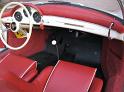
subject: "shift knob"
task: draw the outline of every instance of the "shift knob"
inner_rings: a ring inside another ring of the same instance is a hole
[[[53,40],[52,43],[52,45],[56,45],[57,41],[56,43],[56,40]]]

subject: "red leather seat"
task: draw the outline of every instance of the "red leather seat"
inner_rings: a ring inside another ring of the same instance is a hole
[[[50,67],[45,68],[38,76],[33,82],[29,83],[23,80],[14,74],[5,70],[0,69],[0,88],[1,92],[42,92],[44,89],[44,92],[62,92],[64,89],[65,91],[63,92],[87,92],[86,90],[90,87],[90,91],[89,92],[101,92],[101,88],[100,90],[99,87],[97,84],[101,85],[102,88],[101,80],[97,79],[94,79],[95,72],[95,69],[93,68],[83,66],[66,62],[61,61],[55,68],[50,66]],[[92,86],[91,84],[90,82],[92,82]],[[91,74],[93,74],[94,72],[94,75]],[[87,87],[88,85],[89,87]],[[98,90],[97,88],[98,86]]]
[[[50,66],[46,68],[41,72],[41,74],[33,81],[36,82],[37,81],[42,84],[40,84],[41,86],[40,87],[42,90],[43,92],[43,88],[44,88],[49,76],[50,75],[52,70],[53,70],[54,67]],[[99,78],[94,78],[93,82],[90,88],[89,92],[101,92],[103,85],[103,80],[102,80]]]

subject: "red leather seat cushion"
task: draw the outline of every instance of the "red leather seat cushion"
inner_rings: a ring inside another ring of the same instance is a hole
[[[90,88],[89,92],[101,92],[103,85],[103,81],[102,80],[98,78],[94,78],[93,82]]]

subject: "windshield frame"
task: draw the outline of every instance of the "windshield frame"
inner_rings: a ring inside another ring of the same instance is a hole
[[[123,18],[124,21],[124,6],[122,0],[117,0],[118,3],[121,9],[122,14]]]

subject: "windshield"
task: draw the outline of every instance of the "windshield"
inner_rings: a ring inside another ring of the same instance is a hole
[[[61,1],[70,2],[76,4],[84,5],[85,6],[99,10],[110,13],[122,19],[123,19],[123,16],[122,11],[119,4],[117,0],[61,0]],[[54,1],[58,1],[60,0],[52,0]],[[124,2],[124,0],[121,1]],[[45,1],[47,0],[42,0]]]
[[[37,1],[39,1],[40,1],[39,4],[41,1],[44,2],[67,2],[80,5],[83,6],[84,6],[96,9],[102,11],[112,14],[122,19],[124,18],[122,12],[122,10],[118,2],[119,1],[121,1],[121,5],[124,1],[124,0],[42,0],[38,0]],[[36,2],[36,1],[36,0],[35,0],[35,1],[32,2]]]

